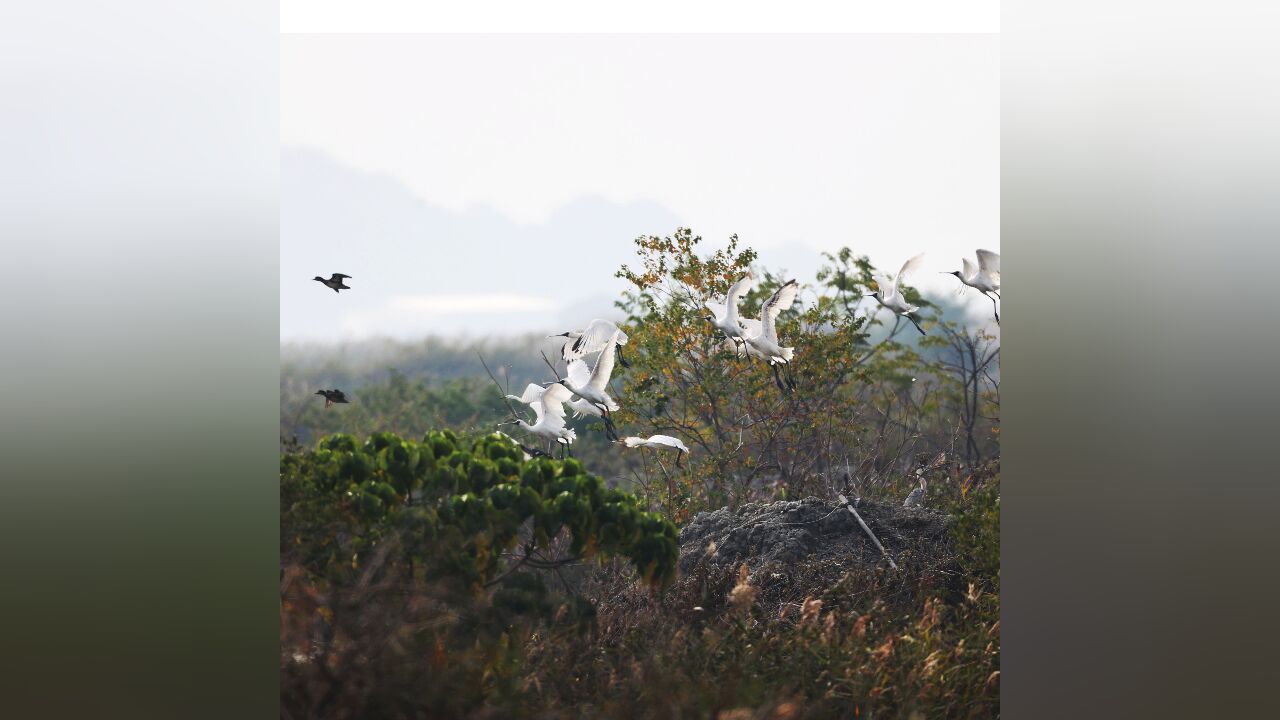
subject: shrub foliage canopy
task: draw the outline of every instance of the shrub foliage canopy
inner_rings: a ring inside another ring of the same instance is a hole
[[[562,530],[566,532],[570,559],[625,557],[647,583],[662,587],[674,578],[678,553],[676,528],[659,514],[646,511],[633,495],[605,487],[601,477],[587,473],[576,459],[529,458],[510,438],[493,432],[468,441],[448,430],[428,432],[420,443],[386,432],[373,434],[364,444],[348,434],[325,436],[313,451],[284,455],[281,466],[283,557],[292,558],[317,575],[333,577],[361,570],[361,558],[370,559],[381,541],[396,532],[404,544],[400,558],[405,573],[419,568],[430,577],[449,576],[479,590],[491,584],[508,563],[505,555],[523,543],[525,561],[546,566],[569,558],[547,558]]]

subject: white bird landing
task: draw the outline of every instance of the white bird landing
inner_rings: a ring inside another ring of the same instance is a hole
[[[678,450],[676,466],[682,468],[681,461],[683,454],[688,453],[689,449],[680,439],[665,435],[653,435],[648,438],[642,438],[635,436],[629,436],[616,441],[628,448],[646,447],[651,448],[669,448]]]
[[[736,345],[744,341],[743,327],[738,314],[738,305],[741,297],[746,291],[754,279],[753,273],[749,271],[730,287],[726,296],[726,304],[722,307],[708,301],[703,304],[713,315],[711,321],[715,327],[723,333]]]
[[[781,390],[794,385],[789,376],[785,387],[778,373],[777,366],[789,364],[794,354],[794,347],[781,347],[777,334],[776,323],[778,315],[792,306],[799,292],[797,281],[793,279],[782,286],[762,305],[760,319],[742,319],[743,337],[748,356],[768,362],[774,373],[775,381]]]
[[[579,397],[566,405],[572,410],[575,418],[590,417],[603,418],[603,411],[591,402]],[[531,383],[526,388],[522,396],[506,395],[508,399],[515,400],[530,406],[540,398],[545,390],[542,386]]]
[[[617,435],[610,414],[620,407],[609,395],[607,389],[610,377],[614,368],[616,340],[621,333],[619,329],[606,343],[605,348],[599,355],[594,368],[588,371],[585,360],[578,358],[569,361],[566,372],[567,377],[560,381],[576,395],[601,410],[600,415],[605,421],[607,432],[612,439],[616,439]]]
[[[547,337],[566,337],[575,341],[566,343],[562,349],[562,357],[567,362],[605,349],[610,343],[617,348],[618,356],[624,367],[628,367],[620,348],[628,343],[628,336],[615,323],[601,319],[595,319],[582,331],[569,331]]]
[[[995,313],[995,319],[999,324],[998,304],[1000,285],[1000,254],[978,248],[976,252],[978,263],[976,268],[967,257],[962,259],[963,270],[944,273],[956,276],[965,286],[972,287],[976,289],[985,296],[992,300]]]
[[[517,418],[501,425],[514,424],[532,435],[562,445],[562,451],[576,440],[576,432],[566,426],[564,405],[574,394],[562,384],[552,383],[546,389],[531,384],[520,398],[512,398],[528,404],[535,410],[536,420],[532,426],[524,420]]]
[[[879,303],[896,314],[908,318],[922,335],[926,334],[913,315],[919,308],[908,303],[903,296],[901,289],[905,275],[917,268],[921,263],[924,257],[923,252],[906,261],[895,278],[884,275],[878,275],[874,277],[878,290],[871,294]]]

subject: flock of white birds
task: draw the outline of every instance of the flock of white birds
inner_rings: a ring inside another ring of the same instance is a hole
[[[601,418],[611,441],[628,448],[644,447],[677,451],[676,467],[689,449],[679,438],[663,435],[618,437],[611,415],[621,407],[609,393],[609,382],[617,359],[626,364],[621,351],[628,341],[626,333],[613,322],[596,318],[584,329],[547,336],[566,338],[561,354],[566,366],[565,375],[557,379],[541,385],[530,383],[521,396],[505,395],[532,408],[537,419],[531,425],[511,408],[513,419],[498,426],[512,425],[552,446],[559,445],[563,456],[578,436],[567,424],[567,407],[577,418],[588,417]],[[750,270],[729,288],[723,306],[705,301],[713,327],[746,356],[769,364],[777,386],[785,391],[795,387],[788,373],[784,380],[778,368],[785,370],[794,355],[795,347],[783,347],[777,333],[776,318],[795,303],[800,287],[794,279],[782,285],[762,304],[759,318],[742,318],[737,305],[755,279]],[[875,275],[876,291],[870,294],[880,305],[911,321],[921,334],[926,334],[914,314],[920,309],[905,300],[902,288],[905,277],[920,266],[924,254],[910,258],[895,276]],[[965,257],[962,271],[949,272],[966,286],[974,288],[996,303],[1000,286],[1000,255],[980,248],[977,252],[977,266]],[[594,365],[588,366],[587,357],[596,355]],[[525,447],[526,452],[544,453]],[[998,306],[995,317],[999,323]]]

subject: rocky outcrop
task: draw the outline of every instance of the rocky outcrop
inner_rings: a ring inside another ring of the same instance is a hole
[[[703,557],[713,566],[747,564],[751,570],[769,565],[834,560],[873,565],[884,562],[881,555],[850,513],[841,504],[811,497],[796,501],[782,501],[765,504],[746,504],[735,510],[725,508],[698,515],[681,530],[681,573],[690,573]],[[887,550],[901,564],[899,555],[936,560],[947,554],[947,532],[950,516],[917,508],[907,508],[864,500],[856,509]]]

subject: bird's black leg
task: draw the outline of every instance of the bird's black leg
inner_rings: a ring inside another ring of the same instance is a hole
[[[784,369],[784,377],[789,391],[793,391],[796,386],[788,363]]]
[[[616,428],[612,422],[611,415],[607,407],[601,406],[597,406],[602,412],[602,418],[606,426],[607,437],[611,440],[617,440],[618,438],[616,431]]]
[[[626,361],[623,355],[622,346],[620,345],[616,345],[617,353],[617,358],[620,365],[624,368],[630,368],[630,364]]]
[[[1000,321],[998,310],[998,305],[995,297],[991,297],[991,295],[988,295],[989,299],[991,299],[993,303],[993,310],[995,315],[995,319],[998,325]]]
[[[785,392],[786,388],[783,383],[779,375],[779,372],[776,364],[770,362],[770,367],[772,371],[775,382],[779,389]]]
[[[676,466],[678,468],[682,468],[681,462],[684,452],[678,450]]]
[[[906,314],[905,317],[907,317],[922,335],[926,335],[927,334],[922,328],[914,316],[910,314]]]

